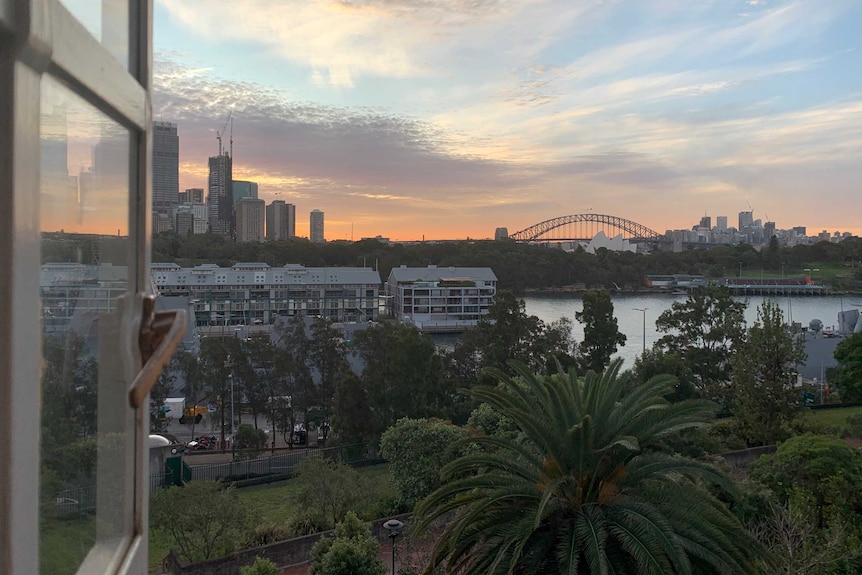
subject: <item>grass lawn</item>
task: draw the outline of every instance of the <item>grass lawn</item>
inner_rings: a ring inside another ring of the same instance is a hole
[[[40,538],[39,542],[40,564],[39,572],[44,575],[74,575],[79,565],[83,561],[96,539],[96,529],[95,518],[88,514],[83,514],[61,519],[57,518],[45,519],[40,526]]]
[[[73,575],[95,541],[95,517],[85,514],[68,518],[54,518],[43,520],[40,536],[40,572],[44,575]],[[260,523],[285,524],[296,510],[294,498],[296,493],[295,484],[290,480],[280,482],[238,489],[237,493]],[[383,500],[394,496],[394,491],[389,480],[388,464],[358,469],[375,492],[373,500]],[[162,559],[169,553],[170,543],[152,534],[149,540],[149,572],[158,574]]]
[[[289,480],[281,482],[237,489],[240,498],[252,511],[253,516],[258,517],[260,523],[284,524],[293,516],[296,509],[295,499],[296,491],[296,484]],[[375,491],[370,499],[379,501],[394,496],[394,490],[391,485],[388,465],[378,465],[371,467],[361,468],[357,471],[365,478]]]
[[[804,415],[805,419],[819,424],[837,428],[842,431],[848,428],[848,418],[852,416],[862,414],[862,406],[852,407],[830,409],[818,410],[810,410]]]

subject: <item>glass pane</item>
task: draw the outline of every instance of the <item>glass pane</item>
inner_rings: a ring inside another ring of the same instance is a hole
[[[128,52],[129,40],[129,0],[60,0],[60,2],[108,51],[114,57],[128,70],[129,66],[129,56]]]
[[[42,308],[42,395],[40,572],[72,575],[86,559],[87,571],[110,560],[119,549],[128,524],[127,497],[133,448],[133,414],[125,398],[127,385],[120,346],[119,298],[128,292],[128,251],[130,133],[47,75],[42,79],[40,140],[42,165],[41,198],[42,266],[40,284]]]

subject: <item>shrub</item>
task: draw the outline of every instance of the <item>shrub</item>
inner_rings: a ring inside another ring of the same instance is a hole
[[[240,571],[240,575],[278,575],[279,570],[276,564],[270,560],[262,557],[256,557],[253,565],[241,567]]]

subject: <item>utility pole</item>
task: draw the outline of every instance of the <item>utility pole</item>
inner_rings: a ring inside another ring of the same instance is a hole
[[[643,317],[643,325],[642,344],[643,346],[642,350],[645,354],[646,339],[645,318],[645,313],[649,308],[633,308],[633,311],[637,311],[642,313]]]

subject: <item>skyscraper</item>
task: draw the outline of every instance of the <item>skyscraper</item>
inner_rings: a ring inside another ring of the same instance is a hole
[[[738,220],[738,230],[742,231],[752,227],[753,225],[753,211],[744,211],[739,213]]]
[[[312,243],[325,243],[324,228],[324,212],[318,209],[310,211],[310,219],[309,238]]]
[[[717,216],[716,221],[716,226],[718,230],[722,232],[727,231],[727,216]]]
[[[239,242],[262,242],[264,238],[265,206],[265,200],[249,198],[241,198],[237,204],[236,215],[236,240]]]
[[[178,158],[179,144],[177,125],[170,122],[154,121],[153,126],[152,167],[152,208],[153,214],[164,214],[168,216],[168,221],[172,220],[174,211],[179,203],[179,162]]]
[[[238,201],[242,198],[258,199],[258,184],[255,182],[234,180],[231,184],[234,208],[236,208]]]
[[[197,204],[204,203],[204,190],[201,188],[191,188],[179,193],[179,204]]]
[[[276,200],[266,207],[266,239],[271,241],[288,239],[287,238],[295,237],[295,206],[292,204],[288,204],[281,200]]]
[[[699,227],[704,229],[711,230],[712,228],[711,221],[711,217],[709,216],[703,216],[700,221],[700,223]]]
[[[210,231],[214,234],[235,238],[235,225],[234,208],[232,192],[232,158],[225,152],[216,156],[209,158],[209,171],[207,203],[208,207]]]

